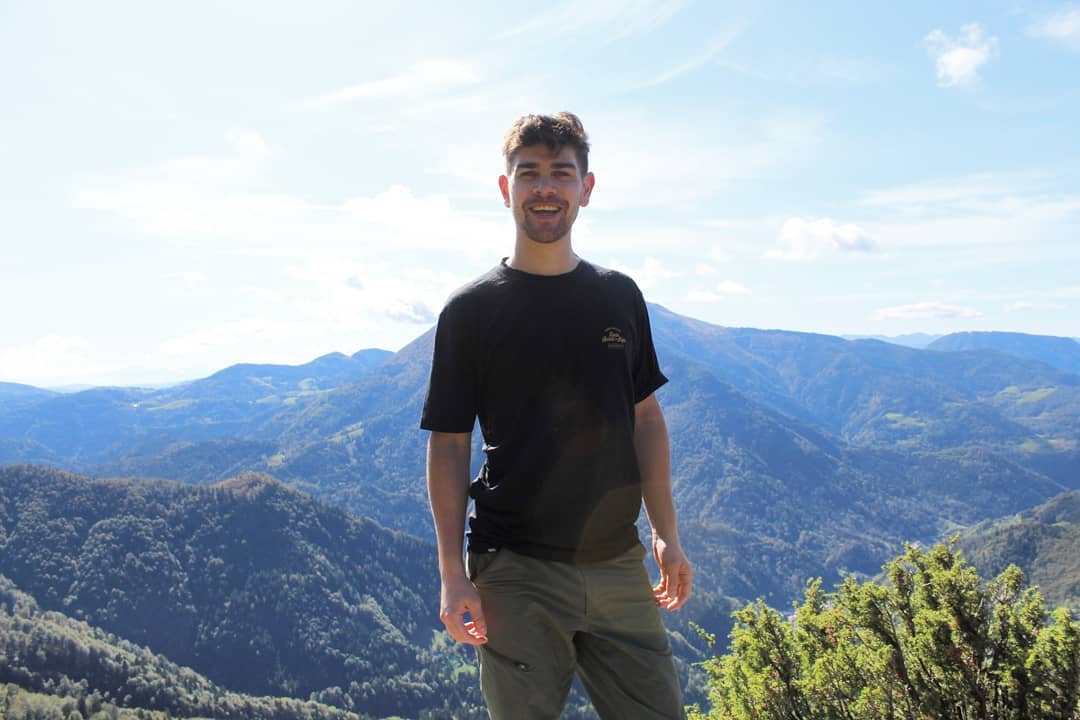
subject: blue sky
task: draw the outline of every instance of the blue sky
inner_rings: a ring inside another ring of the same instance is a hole
[[[374,347],[395,350],[430,327],[447,293],[509,254],[514,228],[497,190],[502,133],[522,113],[570,110],[580,115],[592,140],[597,189],[575,228],[574,245],[584,258],[631,273],[650,300],[714,324],[849,334],[1006,330],[1080,337],[1080,3],[758,3],[657,1],[517,3],[37,2],[0,3],[0,188],[4,208],[0,216],[0,380],[50,386],[78,383],[150,383],[197,377],[236,362],[301,363],[324,353]]]

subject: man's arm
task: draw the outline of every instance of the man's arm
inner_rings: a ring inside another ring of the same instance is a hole
[[[440,618],[455,641],[474,645],[486,643],[486,626],[478,592],[467,576],[462,557],[464,529],[468,495],[471,441],[471,433],[452,433],[432,432],[428,442],[427,465],[427,481],[429,497],[436,533],[441,586],[440,597]],[[471,617],[471,622],[465,622],[464,616],[467,611]]]
[[[651,395],[635,405],[634,444],[642,478],[642,496],[653,535],[653,551],[661,574],[660,583],[653,589],[660,606],[668,610],[676,610],[689,599],[692,589],[692,568],[681,548],[671,487],[669,438],[663,414],[655,395]]]

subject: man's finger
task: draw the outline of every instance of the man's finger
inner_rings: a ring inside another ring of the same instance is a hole
[[[452,639],[458,642],[467,642],[467,633],[463,617],[463,614],[445,610],[439,616]]]
[[[483,644],[487,642],[486,631],[478,627],[475,622],[466,622],[464,626],[467,634],[467,638],[466,642],[469,644]]]
[[[681,568],[677,574],[677,584],[673,593],[669,595],[667,604],[663,606],[670,611],[675,611],[685,604],[691,595],[692,587],[692,572],[688,565]]]
[[[469,613],[471,617],[471,621],[465,624],[466,630],[470,637],[480,643],[486,642],[487,638],[487,631],[486,618],[478,600],[474,606],[469,606]]]

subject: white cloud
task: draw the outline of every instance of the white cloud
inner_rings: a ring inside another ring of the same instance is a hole
[[[366,257],[387,257],[400,254],[401,247],[441,252],[467,258],[490,257],[505,249],[510,214],[472,214],[455,207],[445,195],[418,196],[398,184],[369,196],[354,196],[338,203],[316,204],[292,194],[253,193],[245,189],[258,174],[270,151],[257,132],[231,131],[227,134],[231,151],[218,156],[202,156],[176,159],[122,178],[101,178],[84,182],[73,195],[76,207],[114,213],[139,225],[142,230],[185,246],[204,246],[213,252],[294,256],[335,249]]]
[[[303,283],[304,288],[294,305],[309,322],[337,328],[347,328],[361,321],[380,323],[386,319],[415,325],[433,323],[448,294],[467,280],[467,276],[446,269],[432,270],[436,265],[404,267],[397,263],[361,261],[349,256],[311,255],[300,264],[288,268],[288,276]]]
[[[335,107],[366,99],[398,98],[432,94],[444,94],[449,90],[480,82],[480,76],[470,64],[454,61],[435,60],[421,62],[399,74],[386,78],[360,83],[309,99],[304,104],[309,109],[323,109]]]
[[[928,301],[879,309],[876,314],[877,319],[968,319],[981,317],[982,313],[972,308],[950,305],[936,301]]]
[[[1075,48],[1080,48],[1080,7],[1074,6],[1065,8],[1037,23],[1031,27],[1031,31],[1036,35],[1056,41]]]
[[[39,338],[28,344],[0,350],[0,382],[12,378],[21,378],[20,382],[28,382],[45,384],[100,371],[102,369],[88,360],[87,354],[91,349],[90,343],[83,337],[50,334]]]
[[[985,64],[997,51],[998,41],[995,36],[987,36],[982,26],[976,23],[962,26],[960,36],[955,39],[949,37],[940,29],[933,30],[926,36],[925,41],[929,54],[935,59],[939,87],[969,87],[977,81],[979,68]]]
[[[660,282],[678,277],[679,273],[668,270],[659,260],[651,256],[645,258],[641,266],[636,269],[629,267],[617,260],[609,261],[608,266],[633,278],[641,289],[650,289],[656,287]]]
[[[715,274],[717,271],[715,267],[709,264],[705,263],[698,263],[695,267],[694,271],[696,275],[702,276]]]
[[[223,133],[230,150],[216,155],[201,155],[176,158],[128,175],[87,178],[74,190],[72,201],[76,208],[111,212],[127,218],[155,234],[180,239],[187,245],[209,237],[218,245],[222,238],[256,240],[273,235],[296,221],[299,216],[317,209],[295,196],[247,191],[245,187],[262,174],[273,157],[272,149],[257,132],[233,129]]]
[[[768,251],[765,257],[789,261],[809,261],[817,258],[824,253],[833,252],[871,252],[875,247],[874,241],[862,227],[851,223],[839,223],[827,218],[804,218],[794,217],[784,222],[778,239],[783,248]]]
[[[717,291],[726,295],[748,295],[752,293],[746,286],[734,281],[723,281],[716,286]]]
[[[690,301],[701,302],[716,302],[732,296],[747,296],[752,294],[752,291],[744,285],[735,281],[728,280],[720,282],[711,289],[701,290],[693,290],[687,294],[686,299]]]
[[[191,291],[199,291],[207,288],[209,278],[205,273],[198,271],[186,271],[169,273],[163,276],[166,279],[174,280],[186,290]]]
[[[226,139],[239,156],[256,160],[268,158],[272,152],[270,147],[260,133],[251,130],[240,128],[235,128],[226,131]]]

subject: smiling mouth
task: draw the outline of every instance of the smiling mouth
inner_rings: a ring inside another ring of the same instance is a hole
[[[561,206],[553,204],[538,204],[529,207],[529,211],[535,214],[546,216],[554,215],[561,211]]]

